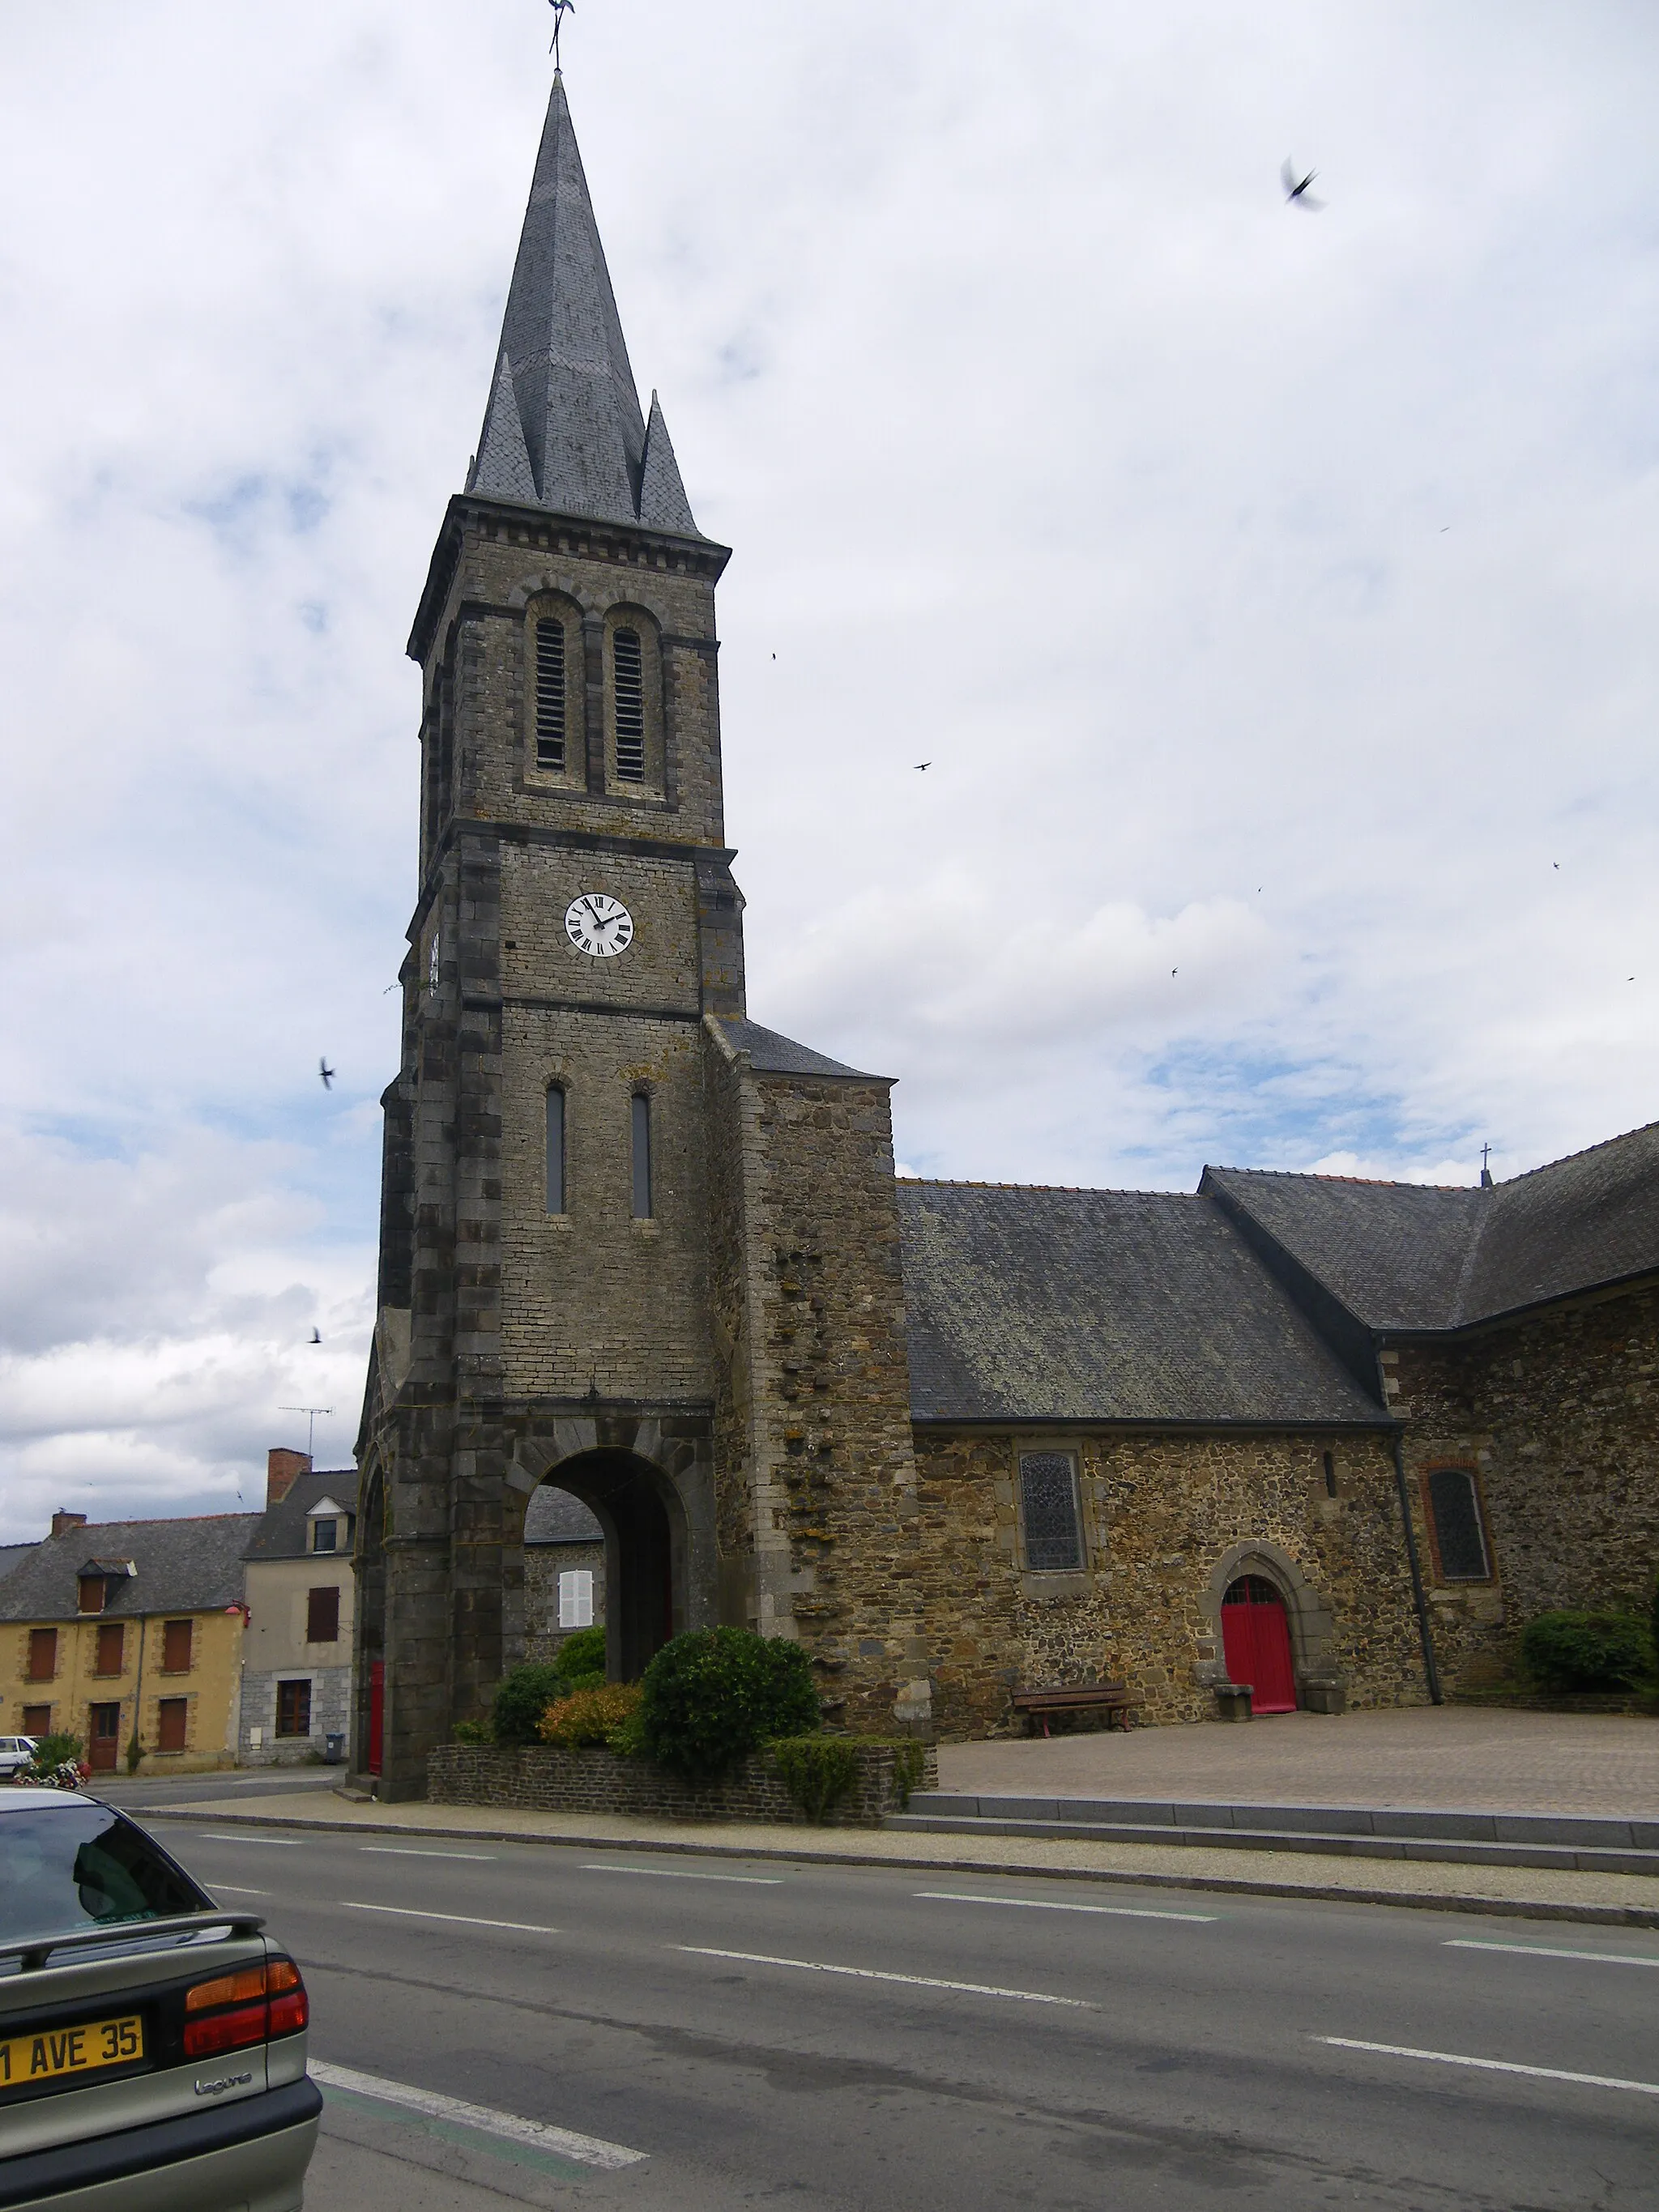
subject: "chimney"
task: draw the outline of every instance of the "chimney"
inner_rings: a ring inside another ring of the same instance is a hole
[[[278,1447],[269,1449],[266,1504],[268,1510],[285,1498],[297,1479],[313,1469],[311,1455]]]
[[[51,1535],[55,1538],[87,1525],[87,1517],[85,1514],[61,1509],[54,1512],[51,1526]]]

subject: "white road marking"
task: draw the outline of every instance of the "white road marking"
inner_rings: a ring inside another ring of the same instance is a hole
[[[562,1932],[556,1928],[537,1923],[522,1923],[504,1920],[451,1914],[351,1900],[341,1900],[344,1908],[452,1923],[551,1935]]]
[[[650,1875],[676,1879],[690,1879],[756,1886],[781,1886],[784,1877],[749,1877],[645,1865],[615,1865],[595,1863],[581,1863],[581,1870],[629,1875]]]
[[[1221,1916],[1075,1902],[951,1893],[914,1893],[915,1897],[924,1899],[1137,1917],[1182,1922],[1212,1923]]]
[[[441,1859],[455,1859],[477,1862],[494,1861],[499,1855],[495,1853],[483,1854],[425,1850],[408,1847],[372,1846],[358,1846],[361,1851],[380,1855],[409,1856]]]
[[[266,1836],[249,1836],[218,1833],[211,1832],[197,1832],[199,1839],[212,1840],[240,1844],[252,1844],[258,1847],[300,1848],[303,1845],[300,1839],[278,1838]]]
[[[1088,2001],[1005,1987],[785,1958],[703,1947],[681,1946],[672,1947],[687,1954],[746,1963],[755,1963],[833,1975],[1082,2009],[1100,2009]]]
[[[615,2170],[644,2161],[648,2154],[542,2123],[312,2059],[308,2065],[309,2075],[321,2086],[413,2111],[425,2117],[468,2127],[598,2168]]]
[[[264,1896],[270,1893],[262,1889],[224,1884],[214,1884],[214,1890],[220,1894],[238,1894],[257,1896]]]
[[[1485,1942],[1474,1939],[1447,1939],[1446,1947],[1611,1964],[1659,1968],[1659,1955],[1616,1954],[1576,1949]]]
[[[1572,2084],[1610,2088],[1659,2096],[1659,2084],[1462,2055],[1334,2037],[1316,2037],[1311,2039],[1334,2047],[1534,2078],[1548,2079]]]

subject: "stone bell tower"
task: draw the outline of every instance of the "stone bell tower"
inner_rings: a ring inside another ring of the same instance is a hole
[[[548,1478],[591,1506],[606,1534],[610,1671],[630,1678],[671,1633],[722,1619],[798,1633],[820,1585],[835,1449],[812,1426],[838,1396],[833,1376],[801,1389],[795,1344],[804,1280],[819,1364],[834,1304],[811,1192],[836,1141],[811,1123],[822,1104],[850,1139],[851,1177],[885,1224],[893,1214],[887,1088],[745,1020],[741,910],[723,825],[714,587],[730,555],[697,530],[657,398],[641,412],[561,79],[555,76],[476,459],[444,518],[408,648],[423,673],[419,889],[404,969],[403,1060],[386,1109],[378,1315],[361,1438],[359,1709],[353,1759],[394,1796],[422,1788],[425,1751],[477,1711],[525,1645],[522,1523],[528,1497]],[[877,1285],[846,1284],[866,1342],[873,1304],[896,1364],[876,1391],[858,1382],[896,1463],[910,1460],[896,1231],[874,1238]],[[819,1621],[827,1680],[852,1629],[833,1602]],[[781,1183],[766,1139],[781,1111],[796,1149]],[[812,1540],[791,1535],[793,1462],[815,1470],[798,1511]]]

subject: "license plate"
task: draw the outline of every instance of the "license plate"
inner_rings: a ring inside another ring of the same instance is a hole
[[[129,2063],[143,2057],[143,2016],[131,2015],[59,2029],[52,2029],[0,2041],[0,2089],[15,2087]]]

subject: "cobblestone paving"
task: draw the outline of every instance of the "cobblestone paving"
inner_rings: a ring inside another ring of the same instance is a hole
[[[1446,1706],[1364,1712],[1336,1717],[1299,1713],[1231,1725],[1220,1723],[941,1747],[940,1787],[954,1792],[1595,1814],[1653,1817],[1659,1809],[1659,1718],[1577,1716]]]

